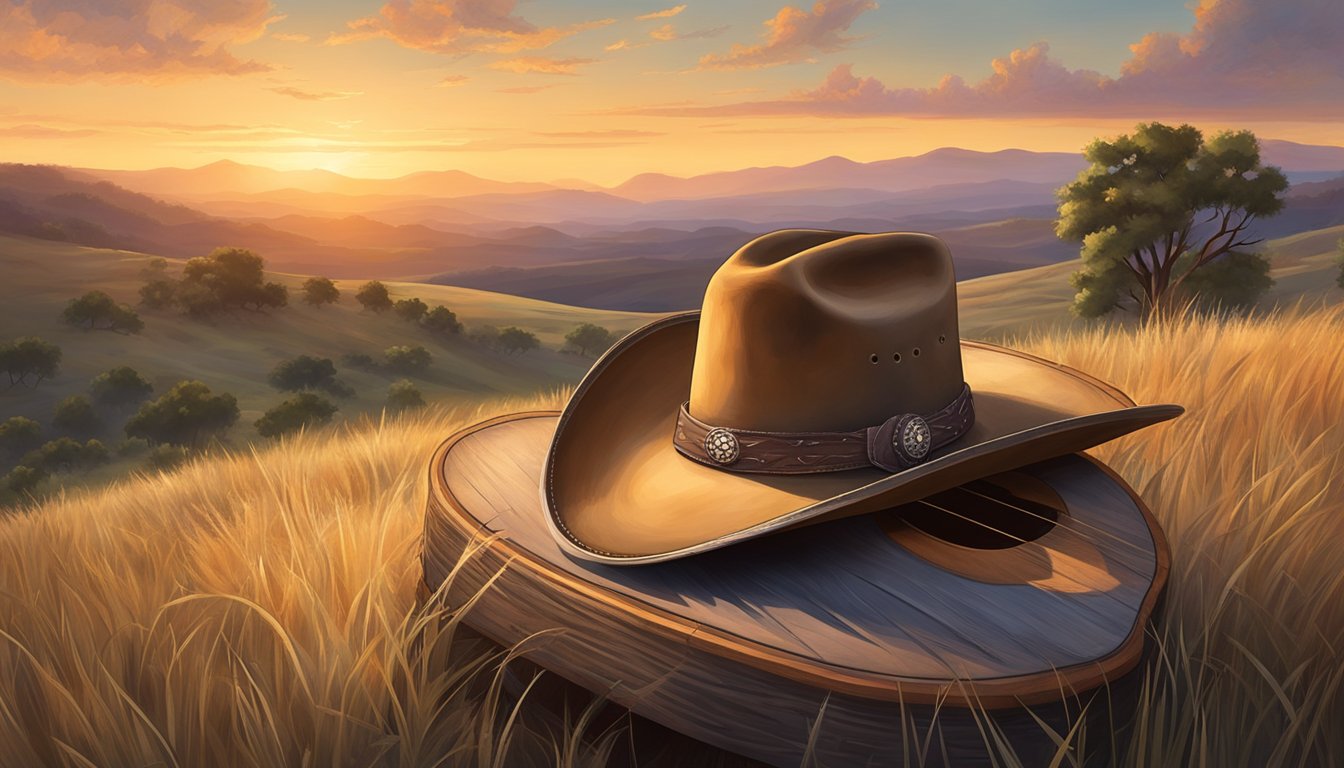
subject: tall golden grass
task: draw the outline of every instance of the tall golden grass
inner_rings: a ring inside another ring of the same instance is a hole
[[[172,474],[138,478],[94,494],[58,499],[0,523],[0,763],[19,765],[511,765],[521,761],[601,765],[614,738],[582,739],[578,725],[545,738],[525,734],[500,698],[498,650],[461,638],[455,612],[416,606],[425,462],[436,443],[459,426],[498,412],[560,405],[561,394],[371,424],[335,434],[305,435],[257,453],[200,460]],[[1344,472],[1344,309],[1296,311],[1261,319],[1191,319],[1132,329],[1103,329],[1024,339],[1017,345],[1113,382],[1141,402],[1179,402],[1189,409],[1185,417],[1105,445],[1096,452],[1140,490],[1165,525],[1173,549],[1173,569],[1138,712],[1116,754],[1125,764],[1161,766],[1344,765]]]

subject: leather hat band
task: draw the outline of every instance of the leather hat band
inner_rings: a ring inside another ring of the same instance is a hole
[[[891,472],[899,472],[925,462],[937,450],[961,437],[974,424],[974,409],[970,387],[964,384],[961,393],[948,405],[930,415],[900,414],[887,419],[883,424],[849,432],[763,432],[707,425],[690,415],[687,402],[680,407],[673,444],[681,454],[700,463],[734,472],[777,474],[805,474],[875,467]]]

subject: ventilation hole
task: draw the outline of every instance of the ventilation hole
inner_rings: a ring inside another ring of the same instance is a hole
[[[913,355],[916,357],[920,356],[920,349],[918,348],[914,348],[913,351]]]
[[[877,364],[879,361],[879,356],[876,354],[872,354],[869,361],[873,364]]]
[[[944,335],[940,335],[938,340],[940,344],[944,344],[946,341],[946,336]]]
[[[897,363],[901,362],[902,357],[899,353],[895,353],[893,356],[893,361]]]

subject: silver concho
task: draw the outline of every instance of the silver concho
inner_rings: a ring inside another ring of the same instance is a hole
[[[896,452],[911,462],[918,463],[923,461],[931,449],[931,433],[927,422],[921,417],[917,415],[910,415],[903,419],[892,437],[893,446]]]
[[[718,464],[726,466],[736,462],[740,455],[740,447],[736,436],[728,430],[721,428],[717,428],[708,433],[704,441],[704,447],[709,458]]]

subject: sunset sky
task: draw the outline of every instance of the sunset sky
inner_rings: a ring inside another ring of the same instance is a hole
[[[1019,2],[826,0],[812,4],[748,1],[386,0],[0,0],[0,160],[107,168],[192,167],[223,159],[284,169],[321,167],[361,177],[455,168],[499,180],[578,178],[611,185],[646,170],[684,175],[756,165],[799,164],[831,155],[870,160],[920,153],[941,146],[1076,151],[1093,136],[1127,130],[1140,120],[1188,121],[1206,128],[1250,127],[1263,137],[1344,145],[1344,15],[1337,0],[1206,0],[1194,6],[1175,0],[1026,0]]]

